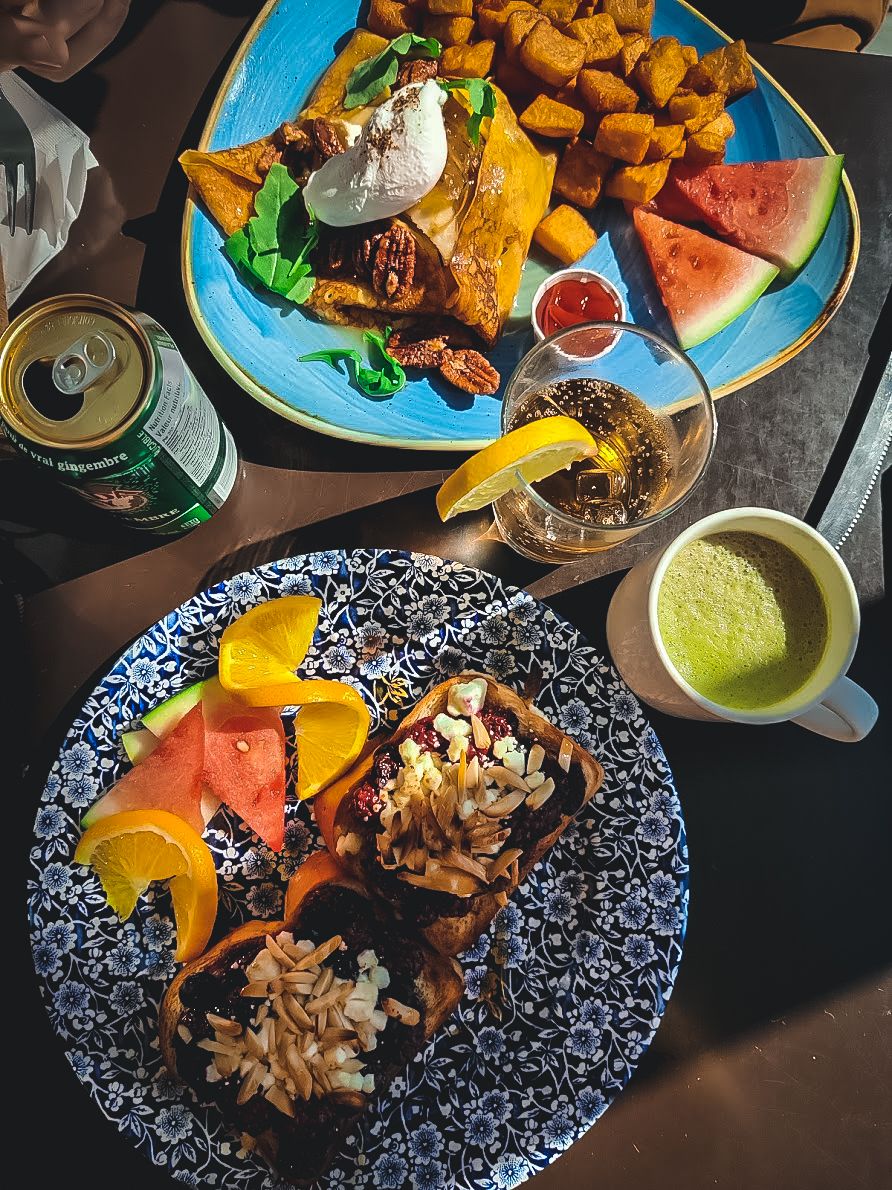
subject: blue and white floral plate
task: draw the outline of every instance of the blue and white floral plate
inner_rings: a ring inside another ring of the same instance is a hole
[[[324,1185],[426,1190],[448,1187],[500,1190],[520,1185],[578,1139],[623,1088],[657,1028],[678,971],[686,918],[688,874],[684,826],[666,759],[636,700],[602,657],[550,609],[484,572],[424,555],[361,550],[308,554],[246,572],[191,599],[151,628],[128,649],[86,701],[51,769],[35,821],[29,908],[35,965],[52,1023],[75,1073],[105,1116],[156,1164],[187,1185],[275,1190],[278,1180],[228,1133],[218,1115],[170,1080],[161,1064],[157,1035],[158,1003],[174,972],[172,923],[167,892],[146,896],[126,924],[110,913],[94,875],[71,864],[81,814],[126,768],[118,739],[148,708],[214,671],[222,629],[250,606],[281,595],[313,592],[324,601],[316,638],[301,672],[346,680],[363,692],[378,728],[391,723],[436,680],[467,668],[483,669],[520,688],[529,676],[543,680],[536,705],[599,757],[607,774],[601,790],[472,950],[463,955],[467,992],[456,1015],[384,1093],[335,1161]],[[287,806],[286,850],[275,855],[223,809],[206,831],[220,877],[219,934],[251,916],[274,918],[281,910],[285,880],[319,841],[306,805]],[[480,998],[482,978],[495,962],[504,973],[507,1006],[500,1021]]]

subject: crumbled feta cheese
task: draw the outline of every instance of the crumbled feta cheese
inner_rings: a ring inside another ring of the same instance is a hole
[[[469,721],[461,718],[454,718],[447,714],[441,713],[433,719],[433,727],[445,740],[451,740],[457,736],[468,737],[471,733],[471,725]]]
[[[457,716],[469,716],[478,714],[484,705],[487,692],[487,682],[483,679],[473,679],[466,683],[457,683],[449,689],[447,701],[447,709],[450,715]]]
[[[399,752],[404,764],[414,764],[422,754],[422,750],[419,744],[411,738],[407,738],[400,743],[399,748]]]
[[[379,989],[382,990],[388,987],[390,983],[390,976],[388,971],[379,965],[372,970],[369,977],[371,983]]]
[[[502,761],[509,751],[516,751],[518,742],[513,736],[507,736],[497,740],[493,744],[492,751],[495,758]]]
[[[518,775],[523,775],[525,771],[526,761],[524,754],[520,751],[516,750],[511,750],[505,753],[503,760],[503,766]]]
[[[447,754],[450,761],[454,763],[458,762],[462,753],[467,751],[468,745],[468,739],[463,736],[455,736],[449,743],[447,750]]]
[[[357,959],[358,968],[361,972],[378,966],[378,960],[375,952],[371,949],[365,949],[358,954]]]

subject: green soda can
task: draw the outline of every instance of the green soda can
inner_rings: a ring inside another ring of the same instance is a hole
[[[128,526],[163,535],[178,535],[209,519],[229,496],[237,476],[238,456],[232,437],[166,331],[152,318],[99,297],[68,295],[44,300],[17,317],[0,338],[0,413],[8,439],[21,453],[94,506],[111,511]]]

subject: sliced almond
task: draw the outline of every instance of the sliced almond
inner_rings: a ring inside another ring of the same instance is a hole
[[[233,1053],[233,1045],[210,1038],[205,1038],[198,1041],[197,1047],[214,1054],[228,1055]]]
[[[382,999],[381,1007],[387,1016],[397,1020],[401,1023],[410,1027],[416,1026],[420,1021],[420,1014],[418,1010],[390,997]]]
[[[241,1083],[236,1101],[240,1106],[249,1100],[256,1092],[267,1069],[264,1064],[259,1061],[255,1060],[251,1064]]]
[[[295,963],[295,970],[305,970],[314,965],[323,963],[341,944],[342,940],[341,935],[335,935],[317,947]]]
[[[192,1044],[193,1036],[188,1027],[183,1024],[179,1024],[177,1027],[177,1032],[181,1039],[187,1044]]]
[[[548,778],[544,783],[531,793],[527,799],[527,803],[532,810],[537,810],[547,802],[556,789],[554,779]]]
[[[266,1056],[267,1051],[260,1036],[249,1028],[245,1033],[245,1041],[247,1052],[254,1057],[261,1059]]]
[[[282,1088],[276,1084],[269,1088],[265,1093],[266,1100],[279,1110],[283,1114],[293,1119],[295,1114],[292,1102]]]
[[[471,723],[473,740],[476,747],[482,751],[488,751],[492,742],[491,737],[483,721],[476,715],[471,715]]]
[[[269,982],[249,982],[246,986],[241,989],[240,996],[246,998],[267,998],[269,991]]]
[[[289,971],[282,975],[281,980],[284,987],[289,990],[302,989],[306,989],[308,994],[313,989],[319,977],[309,970],[307,971]]]
[[[239,1036],[242,1032],[242,1025],[238,1022],[222,1016],[209,1012],[205,1014],[208,1023],[216,1032],[232,1037]]]
[[[448,866],[460,869],[484,881],[488,878],[487,868],[478,861],[456,849],[452,848],[443,855],[443,863]]]
[[[367,1097],[361,1092],[343,1089],[339,1089],[332,1092],[329,1097],[332,1102],[340,1106],[356,1110],[358,1111],[363,1109],[367,1102]]]
[[[488,776],[492,776],[493,779],[500,788],[508,788],[525,792],[529,792],[529,787],[523,777],[504,766],[498,765],[492,765],[487,771]],[[500,805],[505,799],[501,798],[489,806],[482,807],[484,813],[491,816],[494,812],[496,806]],[[502,815],[512,812],[509,810],[500,810],[498,814]]]
[[[327,1046],[338,1043],[351,1045],[358,1040],[357,1034],[355,1030],[349,1028],[333,1027],[329,1026],[326,1030],[322,1040],[323,1045]]]
[[[544,749],[539,743],[535,743],[531,748],[527,758],[526,769],[526,773],[531,773],[539,770],[544,762],[546,754]]]
[[[311,1016],[315,1016],[338,1002],[341,997],[342,986],[339,986],[328,989],[323,995],[307,1001],[304,1006],[307,1013]]]
[[[573,753],[573,742],[565,735],[562,739],[558,756],[558,764],[565,773],[570,771]]]
[[[496,879],[504,873],[510,867],[512,863],[522,855],[522,850],[518,848],[512,848],[504,851],[492,861],[487,871],[487,875],[490,882]]]
[[[494,819],[508,816],[523,802],[528,789],[523,782],[523,788],[515,788],[509,793],[490,805],[482,808],[482,813],[488,818]]]
[[[289,993],[284,993],[280,998],[280,1002],[288,1016],[294,1021],[301,1030],[312,1031],[314,1026],[311,1018],[298,1000],[294,996]]]
[[[334,978],[334,969],[326,966],[312,987],[312,997],[318,997],[328,992],[332,985]]]
[[[265,939],[265,943],[268,950],[279,964],[286,970],[290,970],[295,962],[285,951],[282,947],[272,935],[268,934]]]

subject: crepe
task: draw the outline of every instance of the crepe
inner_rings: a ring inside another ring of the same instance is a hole
[[[358,276],[326,276],[324,265],[317,267],[317,281],[306,305],[327,322],[368,325],[402,315],[448,314],[474,331],[487,346],[496,341],[512,307],[533,232],[547,208],[555,166],[555,155],[538,151],[520,127],[508,99],[497,89],[496,114],[483,130],[479,148],[473,145],[466,130],[468,112],[455,92],[444,107],[448,149],[447,165],[439,182],[424,199],[392,222],[411,228],[417,247],[413,282],[393,300],[376,292],[367,278]],[[273,140],[272,135],[233,149],[208,153],[187,152],[179,159],[197,194],[227,235],[243,225],[252,212],[251,201],[263,181],[258,167]],[[303,127],[316,118],[362,126],[373,108],[346,111],[343,105],[346,83],[356,65],[381,51],[387,40],[358,29],[324,75],[295,123]]]

